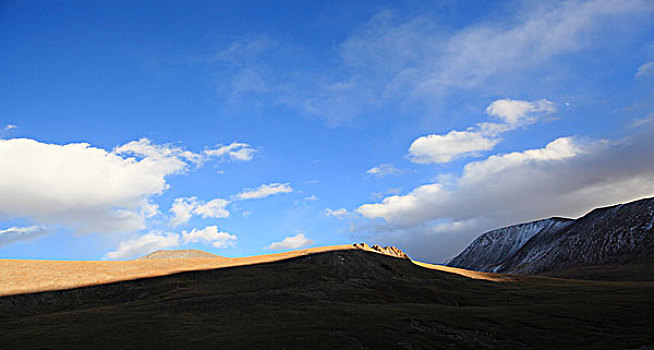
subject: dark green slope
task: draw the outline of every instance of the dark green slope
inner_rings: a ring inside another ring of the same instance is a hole
[[[305,256],[275,263],[202,271],[69,290],[29,294],[0,298],[0,349],[336,349],[531,348],[636,348],[654,343],[654,283],[570,281],[527,277],[516,283],[502,283],[474,280],[417,267],[407,260],[361,251],[339,251]]]

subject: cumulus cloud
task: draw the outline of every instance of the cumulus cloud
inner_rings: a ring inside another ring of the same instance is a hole
[[[398,169],[392,164],[380,164],[379,166],[373,167],[367,170],[366,173],[367,174],[379,177],[383,177],[388,175],[392,175],[401,174],[402,170]]]
[[[298,249],[307,246],[312,245],[314,242],[306,237],[303,233],[296,234],[298,235],[285,237],[282,241],[272,243],[268,246],[264,249],[275,250],[279,250]]]
[[[43,224],[55,224],[67,226],[81,233],[94,232],[128,232],[145,229],[146,219],[157,214],[159,208],[151,201],[152,196],[160,194],[169,188],[166,177],[187,171],[191,164],[199,165],[211,158],[207,155],[192,152],[169,144],[158,145],[145,138],[116,147],[111,151],[92,146],[88,143],[50,144],[24,138],[0,140],[0,164],[4,165],[0,177],[0,216],[17,218],[28,218]],[[203,208],[196,208],[197,214],[209,217],[226,214],[219,209],[223,202],[210,202]]]
[[[447,163],[458,158],[478,155],[483,151],[491,150],[500,140],[499,135],[517,128],[534,123],[541,115],[555,112],[554,104],[550,101],[543,99],[534,102],[509,99],[499,99],[491,103],[486,109],[486,114],[500,118],[502,123],[488,122],[479,123],[476,127],[471,127],[464,131],[453,130],[446,134],[433,134],[420,137],[411,144],[409,151],[412,161],[416,163]]]
[[[348,211],[344,208],[334,209],[327,208],[323,211],[323,215],[326,217],[335,217],[341,219],[348,215]]]
[[[236,194],[236,198],[242,200],[247,199],[251,199],[264,198],[275,194],[282,193],[288,193],[293,192],[293,190],[289,183],[271,183],[269,184],[264,184],[258,187],[253,189],[247,188],[237,195]]]
[[[184,243],[202,243],[209,244],[217,248],[223,248],[235,246],[237,241],[237,236],[224,232],[218,230],[217,226],[208,226],[203,229],[194,229],[189,232],[185,231],[182,231],[182,239]]]
[[[413,142],[409,149],[412,161],[418,163],[446,163],[456,158],[466,156],[474,155],[481,151],[486,151],[492,149],[500,140],[487,138],[481,132],[463,131],[456,131],[454,130],[444,135],[434,134],[420,137]]]
[[[114,260],[121,259],[130,259],[145,255],[157,250],[174,247],[176,247],[180,244],[179,235],[174,233],[163,233],[155,231],[150,232],[132,240],[121,242],[117,250],[110,252],[105,255],[105,258]]]
[[[248,161],[252,160],[256,152],[248,143],[234,142],[228,145],[220,145],[213,149],[209,149],[204,151],[204,155],[211,157],[223,157],[227,156],[229,159],[239,161]]]
[[[150,197],[161,193],[168,188],[165,177],[184,171],[187,167],[184,156],[163,146],[159,150],[156,146],[143,142],[139,144],[130,143],[111,152],[83,143],[74,143],[63,145],[42,143],[31,139],[0,140],[0,163],[4,165],[0,176],[0,214],[9,217],[27,217],[38,222],[67,225],[81,232],[101,232],[132,231],[144,228],[144,221],[156,211],[156,206],[150,202]],[[122,153],[139,154],[140,159],[126,156]]]
[[[171,207],[170,211],[173,215],[169,222],[173,227],[188,222],[192,217],[194,215],[202,216],[204,218],[224,218],[229,217],[230,214],[226,207],[230,202],[228,200],[217,198],[207,202],[200,201],[195,197],[183,197],[175,199]]]
[[[476,236],[486,230],[521,222],[553,216],[580,216],[592,208],[623,202],[654,195],[654,140],[651,136],[654,131],[652,124],[642,126],[636,135],[618,141],[598,140],[587,140],[571,137],[563,137],[554,140],[542,148],[491,156],[484,160],[471,162],[466,165],[461,176],[448,183],[431,183],[420,186],[405,195],[388,196],[379,203],[361,205],[356,211],[366,218],[382,220],[367,229],[381,237],[396,242],[401,241],[418,257],[439,261],[454,255]]]
[[[33,226],[21,227],[12,227],[5,229],[0,229],[0,247],[2,246],[20,241],[24,241],[33,239],[41,236],[47,233],[46,227],[34,225]]]

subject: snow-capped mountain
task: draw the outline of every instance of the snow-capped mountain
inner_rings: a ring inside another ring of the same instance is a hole
[[[500,267],[507,257],[512,256],[529,241],[533,237],[541,233],[548,234],[555,232],[567,227],[575,221],[571,219],[559,218],[550,218],[511,226],[490,231],[483,234],[474,241],[461,253],[450,261],[447,265],[481,271],[490,271],[495,272]]]
[[[654,197],[629,203],[597,209],[576,220],[556,218],[545,219],[495,230],[485,233],[474,241],[460,254],[451,260],[447,265],[483,271],[519,273],[530,274],[587,265],[616,264],[654,255]]]

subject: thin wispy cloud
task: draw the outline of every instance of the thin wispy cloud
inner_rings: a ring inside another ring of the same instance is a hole
[[[249,161],[253,159],[256,153],[256,151],[249,144],[237,142],[234,142],[228,145],[219,145],[213,149],[208,149],[203,152],[205,156],[212,157],[227,157],[232,160],[241,161]]]
[[[638,68],[638,70],[635,75],[636,79],[645,79],[645,78],[654,74],[654,61],[650,61],[645,63]]]
[[[28,241],[39,237],[44,235],[48,233],[46,227],[34,225],[30,226],[22,227],[12,227],[5,229],[0,229],[0,246],[1,246],[21,241]]]
[[[403,171],[397,168],[392,164],[388,163],[390,164],[381,164],[377,166],[371,168],[366,171],[366,174],[378,177],[383,177],[391,175],[398,175],[403,173]]]
[[[297,70],[292,72],[293,81],[281,81],[274,77],[275,70],[266,65],[265,56],[281,54],[277,45],[265,44],[270,38],[235,43],[235,48],[228,50],[232,58],[242,55],[245,61],[262,68],[256,76],[245,71],[241,73],[248,86],[274,86],[267,95],[260,89],[254,89],[258,96],[268,95],[271,101],[296,108],[306,114],[322,118],[331,126],[347,125],[351,120],[394,103],[430,108],[439,104],[441,100],[453,92],[481,88],[487,90],[508,80],[527,86],[532,83],[524,74],[551,64],[553,60],[597,45],[593,38],[607,31],[606,22],[628,18],[638,19],[654,10],[654,5],[645,0],[626,1],[612,0],[595,0],[540,3],[522,3],[520,10],[501,23],[491,20],[479,22],[454,30],[444,30],[437,18],[427,14],[405,19],[390,10],[380,12],[337,46],[338,64],[330,68],[328,76],[321,76],[319,72]],[[614,27],[617,32],[626,28]],[[248,91],[242,87],[241,94]],[[639,21],[633,21],[635,27]]]
[[[240,200],[264,198],[273,195],[283,193],[288,193],[293,192],[293,190],[289,183],[271,183],[269,184],[263,184],[256,188],[245,188],[242,192],[235,196],[235,198]]]

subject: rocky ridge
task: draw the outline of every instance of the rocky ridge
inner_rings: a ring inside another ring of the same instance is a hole
[[[387,255],[406,259],[410,259],[410,257],[400,249],[396,247],[392,246],[386,246],[384,247],[377,245],[370,246],[363,242],[361,243],[356,243],[352,245],[357,249],[367,251],[371,251]]]

